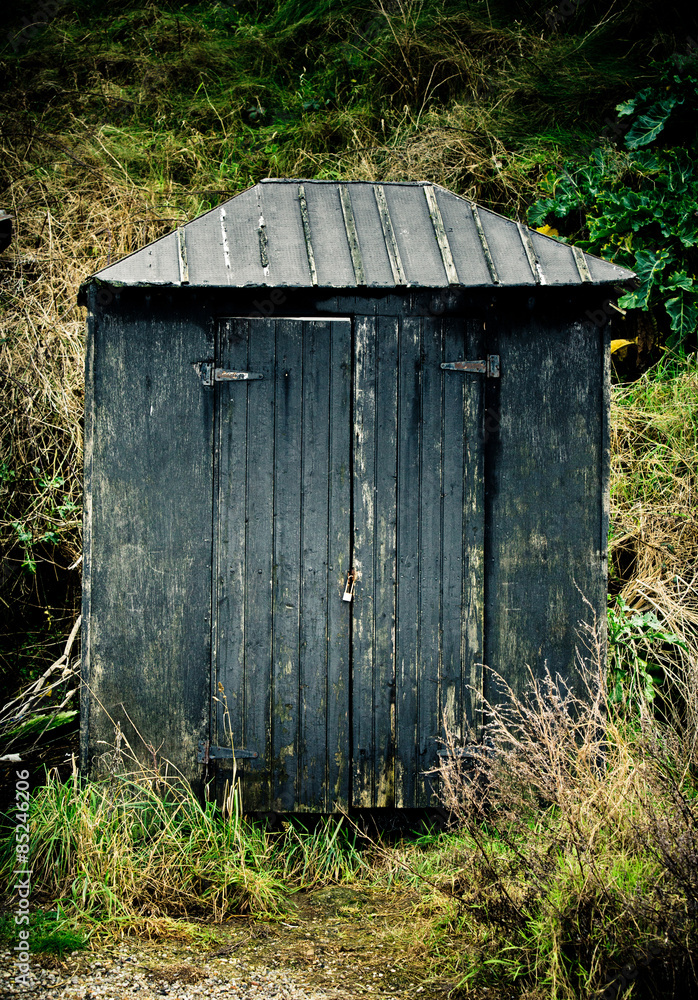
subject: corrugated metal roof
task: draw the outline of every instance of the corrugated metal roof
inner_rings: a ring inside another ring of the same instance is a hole
[[[386,183],[267,179],[171,233],[92,276],[117,285],[178,285],[228,287],[312,287],[351,288],[532,286],[538,284],[557,286],[617,283],[633,277],[633,273],[480,207],[440,186],[424,182]]]

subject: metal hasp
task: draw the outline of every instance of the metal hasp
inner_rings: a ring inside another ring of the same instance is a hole
[[[259,753],[246,749],[226,747],[210,746],[208,742],[201,740],[198,745],[197,761],[200,763],[209,763],[210,760],[225,759],[258,759]]]
[[[243,371],[230,371],[219,368],[215,368],[213,362],[202,362],[194,364],[195,369],[199,375],[204,386],[210,387],[216,382],[251,380],[259,380],[264,378],[263,374]]]
[[[486,360],[470,361],[460,361],[440,364],[442,369],[460,371],[481,373],[491,378],[498,378],[500,375],[500,359],[499,355],[488,355]]]

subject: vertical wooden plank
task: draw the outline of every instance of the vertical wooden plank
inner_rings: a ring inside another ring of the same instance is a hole
[[[467,724],[475,735],[481,723],[479,694],[483,691],[484,598],[485,462],[489,434],[496,433],[499,420],[498,410],[485,415],[484,404],[486,394],[484,377],[472,377],[464,379],[463,437],[465,444],[463,552],[463,680],[462,697],[467,715]],[[486,346],[484,320],[475,317],[466,321],[465,354],[469,357],[483,358]]]
[[[224,746],[243,744],[244,695],[245,689],[244,663],[246,624],[245,617],[246,497],[248,432],[247,411],[248,389],[244,381],[216,384],[218,447],[218,543],[215,555],[215,578],[217,582],[217,614],[215,622],[217,681],[213,695],[218,699],[215,713],[216,725],[211,742]],[[219,332],[220,337],[219,354],[221,365],[225,368],[248,369],[249,320],[241,319],[222,320]],[[224,712],[227,703],[229,718]]]
[[[442,571],[442,656],[440,686],[440,729],[444,724],[458,740],[463,736],[464,709],[462,685],[465,647],[463,562],[465,541],[464,532],[464,497],[466,435],[465,420],[465,379],[451,376],[455,374],[444,370],[443,375],[443,548]],[[465,320],[444,319],[444,361],[465,360]]]
[[[417,759],[418,598],[419,586],[419,468],[421,428],[420,411],[421,359],[421,320],[415,316],[402,319],[399,349],[398,416],[397,540],[397,604],[396,733],[396,807],[401,808],[415,806]]]
[[[376,379],[376,431],[372,445],[375,454],[374,519],[374,609],[375,621],[374,716],[374,804],[379,807],[394,806],[395,724],[395,612],[396,546],[397,420],[398,352],[398,318],[391,316],[378,316],[377,321]]]
[[[434,767],[438,761],[436,737],[440,734],[439,704],[441,586],[442,402],[443,375],[440,365],[442,359],[442,321],[425,317],[422,329],[420,421],[419,494],[419,577],[418,678],[418,745],[416,806],[431,805],[431,779],[425,776],[425,771]]]
[[[136,736],[135,729],[199,789],[203,770],[197,762],[197,743],[209,734],[211,661],[213,393],[202,385],[191,362],[213,357],[213,328],[197,303],[183,302],[176,289],[148,309],[145,289],[126,290],[98,315],[94,330],[93,380],[90,393],[93,403],[91,583],[91,619],[89,629],[89,731],[86,752],[88,767],[103,768],[106,741],[113,741],[115,722],[147,763],[149,755]]]
[[[350,755],[350,682],[349,637],[351,624],[352,604],[341,599],[351,558],[350,518],[351,508],[351,322],[332,322],[331,327],[331,351],[328,377],[330,390],[329,436],[330,442],[327,604],[328,658],[328,678],[327,745],[328,761],[329,809],[349,807]]]
[[[375,476],[376,394],[375,378],[376,322],[374,317],[360,316],[355,319],[353,501],[354,511],[354,568],[357,575],[354,603],[352,650],[352,741],[353,761],[352,804],[357,807],[373,806],[374,774],[373,766],[375,749],[373,726],[374,716],[374,593],[375,589],[374,554]]]
[[[329,436],[330,423],[329,396],[330,329],[328,323],[306,321],[303,325],[303,381],[301,407],[302,433],[301,457],[302,461],[300,599],[300,644],[299,657],[300,687],[297,806],[318,810],[327,809],[327,615]]]
[[[268,810],[271,806],[272,747],[271,737],[273,525],[274,468],[275,321],[271,320],[251,320],[248,353],[250,371],[262,373],[263,379],[247,383],[248,409],[247,437],[248,441],[247,475],[245,600],[246,604],[245,665],[244,685],[245,690],[244,746],[259,753],[259,759],[244,762],[243,806],[250,810]],[[234,488],[243,490],[239,481]]]
[[[300,591],[301,585],[301,499],[302,393],[303,371],[302,343],[303,325],[300,320],[277,320],[277,353],[275,407],[275,446],[273,639],[272,745],[274,774],[273,807],[279,811],[293,810],[296,801],[298,756]]]

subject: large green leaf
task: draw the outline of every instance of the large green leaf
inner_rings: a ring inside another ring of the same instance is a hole
[[[659,279],[664,268],[669,260],[669,254],[664,249],[658,252],[641,250],[636,253],[634,270],[640,283],[639,288],[621,297],[618,304],[623,308],[647,308],[650,295],[653,287]]]
[[[631,150],[647,145],[654,140],[663,129],[674,107],[678,104],[683,103],[683,99],[670,96],[654,104],[645,114],[639,115],[626,135],[625,139],[626,147]]]
[[[665,307],[671,321],[671,327],[673,334],[667,341],[667,346],[671,348],[676,346],[698,327],[698,296],[695,290],[682,290],[679,295],[665,301]]]

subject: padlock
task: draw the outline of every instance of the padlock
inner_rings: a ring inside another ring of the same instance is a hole
[[[351,602],[353,595],[356,578],[355,574],[353,570],[349,570],[347,574],[347,580],[345,590],[343,594],[343,601],[347,602]]]

